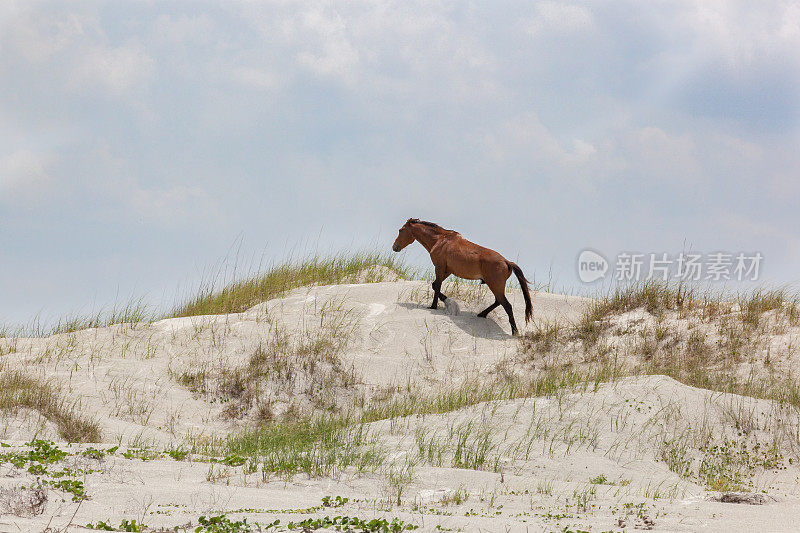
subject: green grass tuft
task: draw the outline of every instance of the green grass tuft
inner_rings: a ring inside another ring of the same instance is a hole
[[[281,295],[290,290],[304,286],[334,284],[346,282],[378,282],[386,280],[390,275],[386,268],[402,279],[411,279],[412,271],[393,255],[375,252],[362,252],[354,254],[341,254],[325,257],[314,257],[300,261],[288,261],[269,268],[266,272],[260,273],[247,279],[235,281],[221,288],[217,288],[215,279],[203,284],[197,295],[178,305],[167,317],[179,317],[242,312],[259,303]]]
[[[249,429],[229,437],[223,445],[225,453],[239,456],[260,458],[264,479],[274,476],[289,478],[301,472],[310,478],[339,476],[344,470],[352,467],[359,471],[373,471],[383,463],[383,451],[379,448],[376,435],[372,434],[365,425],[344,418],[320,417],[313,419],[303,419],[297,422],[276,424]]]

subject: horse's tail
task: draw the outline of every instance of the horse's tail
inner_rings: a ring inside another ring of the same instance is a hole
[[[525,316],[526,324],[532,316],[532,304],[528,282],[519,266],[511,261],[507,261],[508,265],[516,276],[521,286],[526,306],[525,311]]]

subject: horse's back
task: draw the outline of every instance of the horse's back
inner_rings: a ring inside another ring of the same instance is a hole
[[[493,250],[471,242],[463,238],[459,233],[448,239],[443,248],[444,258],[448,271],[457,276],[466,279],[484,279],[491,276],[500,275],[507,270],[507,261],[502,255]]]

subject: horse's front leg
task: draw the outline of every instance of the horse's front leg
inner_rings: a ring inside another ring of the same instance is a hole
[[[433,301],[430,307],[432,309],[438,309],[438,300],[440,299],[444,302],[447,298],[441,291],[441,286],[443,282],[449,275],[445,269],[437,267],[436,270],[436,279],[432,284],[432,288],[434,292]]]
[[[442,282],[434,281],[432,284],[432,288],[434,292],[433,300],[430,309],[438,309],[438,300],[441,299],[443,303],[447,298],[440,290]]]

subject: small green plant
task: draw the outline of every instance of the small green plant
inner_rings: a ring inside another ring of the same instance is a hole
[[[537,494],[546,495],[552,495],[553,491],[553,481],[544,480],[537,483],[537,488],[536,490]]]
[[[245,464],[247,459],[238,455],[231,454],[217,461],[228,466],[235,467]]]
[[[590,503],[596,498],[596,491],[595,487],[591,486],[581,490],[576,489],[572,492],[575,499],[576,511],[583,513],[588,512],[591,506]]]
[[[9,463],[18,468],[26,468],[29,473],[36,476],[39,483],[72,494],[72,500],[78,502],[87,499],[82,481],[72,478],[79,474],[89,474],[95,470],[72,469],[50,470],[49,466],[62,461],[68,456],[67,452],[60,449],[52,441],[35,440],[26,444],[32,449],[22,452],[0,454],[0,464]]]
[[[601,485],[608,484],[608,480],[604,474],[601,474],[589,480],[590,484]]]
[[[415,478],[414,469],[415,465],[407,460],[402,466],[393,465],[386,471],[386,480],[389,503],[393,505],[401,505],[403,495],[405,494],[406,490]]]
[[[114,446],[114,447],[104,450],[92,447],[85,449],[82,453],[83,456],[98,460],[102,459],[108,454],[114,454],[118,450],[119,446]]]
[[[125,459],[138,459],[144,461],[149,461],[162,458],[162,454],[156,451],[145,448],[130,448],[121,454]]]
[[[145,526],[142,524],[138,524],[136,520],[129,521],[126,519],[122,519],[119,529],[126,532],[139,532],[143,531]]]
[[[626,513],[633,514],[638,518],[644,518],[647,514],[647,509],[644,502],[634,504],[635,503],[625,503],[624,506]]]
[[[666,464],[669,469],[679,475],[686,478],[691,476],[692,458],[687,451],[687,444],[684,439],[678,439],[665,440],[661,443],[660,452],[660,457]]]
[[[79,502],[88,498],[85,492],[83,482],[75,479],[63,479],[58,481],[45,480],[44,483],[56,489],[71,493],[73,502]]]
[[[7,462],[12,464],[18,468],[22,468],[27,464],[32,464],[37,463],[41,465],[46,465],[55,463],[63,460],[68,454],[57,447],[52,441],[39,440],[35,440],[26,444],[31,448],[28,452],[23,452],[0,454],[0,464]]]
[[[453,505],[460,505],[466,501],[469,497],[469,493],[462,487],[461,487],[455,491],[446,493],[440,500],[440,504],[444,506]]]
[[[322,507],[331,507],[336,508],[344,506],[349,500],[348,498],[339,496],[338,495],[334,497],[336,498],[331,498],[331,496],[326,496],[322,498]]]
[[[92,523],[87,523],[86,527],[89,529],[105,531],[115,531],[115,528],[108,523],[101,520],[94,524]]]
[[[211,517],[201,516],[198,520],[200,525],[195,528],[195,533],[246,533],[252,531],[255,526],[259,531],[277,526],[280,522],[276,520],[274,523],[263,526],[256,524],[252,525],[248,523],[246,517],[238,521],[233,521],[225,515],[220,515]]]
[[[132,532],[137,533],[145,530],[145,526],[139,523],[135,520],[131,520],[123,519],[118,527],[113,527],[107,522],[103,521],[99,521],[95,524],[89,523],[85,526],[90,529],[105,531],[115,531]]]
[[[701,449],[704,453],[699,467],[698,476],[708,489],[722,492],[739,491],[746,489],[749,483],[746,478],[752,471],[758,468],[767,470],[779,468],[783,463],[783,457],[774,446],[763,446],[757,441],[750,443],[746,439],[736,440],[724,439]]]
[[[290,530],[313,531],[321,529],[334,529],[340,531],[349,531],[353,530],[365,532],[386,533],[397,533],[417,529],[418,526],[406,523],[398,518],[394,518],[390,521],[383,518],[377,518],[369,520],[364,520],[356,517],[340,516],[335,517],[311,518],[297,522],[289,522],[286,527]]]
[[[173,448],[166,451],[167,455],[173,459],[177,461],[181,461],[185,459],[189,454],[189,450],[185,449],[181,447]]]

